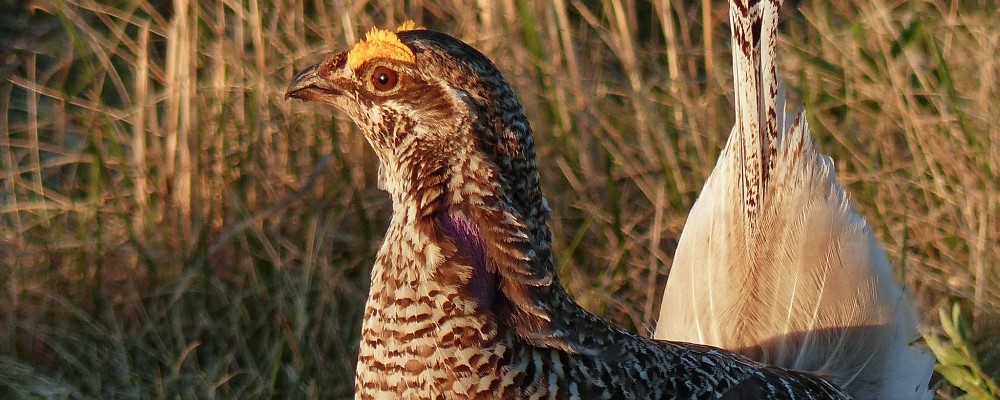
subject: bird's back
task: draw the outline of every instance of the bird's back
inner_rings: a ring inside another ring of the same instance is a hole
[[[826,375],[857,398],[929,398],[926,386],[934,360],[927,353],[909,345],[917,338],[914,311],[907,293],[896,283],[885,254],[835,178],[832,161],[816,150],[803,114],[788,118],[775,70],[776,27],[780,0],[766,0],[757,2],[733,1],[730,10],[737,121],[717,164],[690,213],[677,250],[664,295],[655,337],[701,343],[736,351],[763,363]]]

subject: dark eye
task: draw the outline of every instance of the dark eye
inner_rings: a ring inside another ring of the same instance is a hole
[[[393,89],[398,83],[398,75],[396,71],[384,66],[378,66],[372,71],[371,80],[374,88],[380,91],[387,91]]]

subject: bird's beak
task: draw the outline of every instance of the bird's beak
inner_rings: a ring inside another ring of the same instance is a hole
[[[295,75],[287,89],[285,95],[285,99],[294,98],[309,101],[316,100],[324,94],[338,93],[339,91],[330,84],[330,82],[318,75],[319,64],[314,64],[304,69]]]

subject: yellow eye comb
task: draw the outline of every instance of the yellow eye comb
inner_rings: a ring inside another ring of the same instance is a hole
[[[347,59],[348,64],[353,70],[365,62],[375,58],[387,59],[411,63],[415,62],[415,57],[411,49],[401,42],[395,32],[384,29],[372,28],[366,35],[365,39],[359,42],[348,52]],[[407,21],[400,25],[396,32],[407,30],[415,29],[416,25],[412,20]]]

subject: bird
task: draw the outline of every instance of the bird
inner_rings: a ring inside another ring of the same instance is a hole
[[[616,326],[582,308],[571,299],[556,276],[552,248],[551,211],[542,193],[532,130],[521,102],[494,63],[479,51],[450,35],[405,24],[395,31],[373,28],[355,45],[295,74],[284,97],[326,104],[350,116],[378,158],[378,186],[388,192],[392,206],[388,228],[371,271],[370,292],[364,308],[354,389],[357,399],[670,399],[674,398],[773,399],[849,399],[854,397],[823,371],[802,371],[753,360],[746,351],[690,341],[646,338]],[[755,218],[768,209],[757,204],[750,215]],[[694,307],[683,299],[668,307]],[[745,9],[760,2],[734,1]],[[760,40],[759,36],[742,36],[740,40]]]

